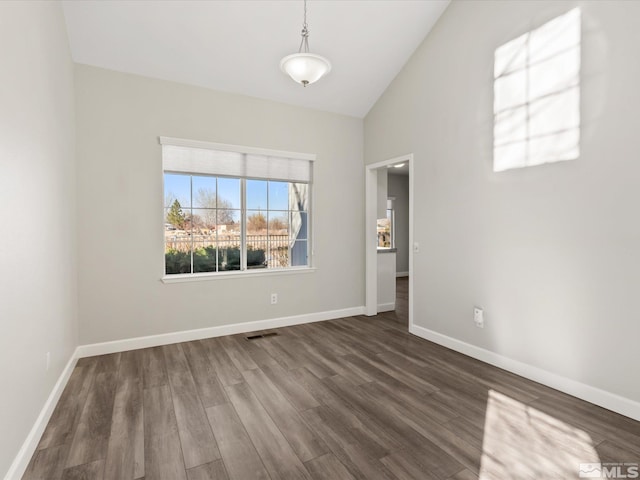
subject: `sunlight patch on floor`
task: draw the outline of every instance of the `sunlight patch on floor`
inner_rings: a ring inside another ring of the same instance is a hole
[[[581,463],[595,463],[600,461],[590,436],[585,432],[496,391],[491,390],[489,394],[486,413],[480,473],[480,480],[516,479],[577,479]]]

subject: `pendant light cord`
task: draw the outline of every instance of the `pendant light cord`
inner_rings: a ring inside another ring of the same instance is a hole
[[[307,4],[306,0],[304,0],[304,16],[303,27],[301,33],[302,38],[299,49],[299,53],[302,53],[304,47],[304,53],[308,53],[309,51],[308,38],[309,34],[307,22]]]

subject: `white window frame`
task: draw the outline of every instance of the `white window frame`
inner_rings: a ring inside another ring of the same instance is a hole
[[[231,177],[240,179],[241,191],[240,199],[241,203],[241,270],[176,274],[165,274],[165,239],[164,226],[166,222],[164,210],[164,200],[161,201],[163,208],[163,215],[161,224],[162,244],[162,265],[163,275],[161,279],[162,283],[172,283],[213,280],[225,278],[244,278],[254,276],[288,275],[315,272],[314,227],[314,198],[313,171],[316,158],[315,154],[276,150],[254,147],[226,144],[161,136],[158,141],[161,145],[185,147],[270,157],[278,157],[282,159],[304,160],[310,162],[309,193],[307,215],[307,265],[267,269],[247,269],[246,220],[246,180],[269,180],[269,178],[235,175]],[[162,170],[163,180],[163,186],[162,190],[164,199],[164,173],[182,173],[186,175],[209,175],[216,176],[215,174],[192,171],[174,171],[166,168],[163,160]]]

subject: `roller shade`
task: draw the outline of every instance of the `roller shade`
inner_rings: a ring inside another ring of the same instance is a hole
[[[162,147],[163,169],[170,172],[237,177],[307,183],[312,182],[312,162],[313,156],[304,154],[294,154],[290,152],[279,152],[217,144],[159,137]],[[293,154],[303,158],[292,158]]]

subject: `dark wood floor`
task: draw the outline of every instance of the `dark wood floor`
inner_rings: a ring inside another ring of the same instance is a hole
[[[640,462],[640,423],[482,363],[408,334],[406,309],[407,279],[399,281],[397,311],[371,318],[355,317],[273,330],[279,335],[250,340],[241,335],[208,339],[79,360],[27,470],[24,479],[190,479],[443,479],[578,479],[579,462]]]

